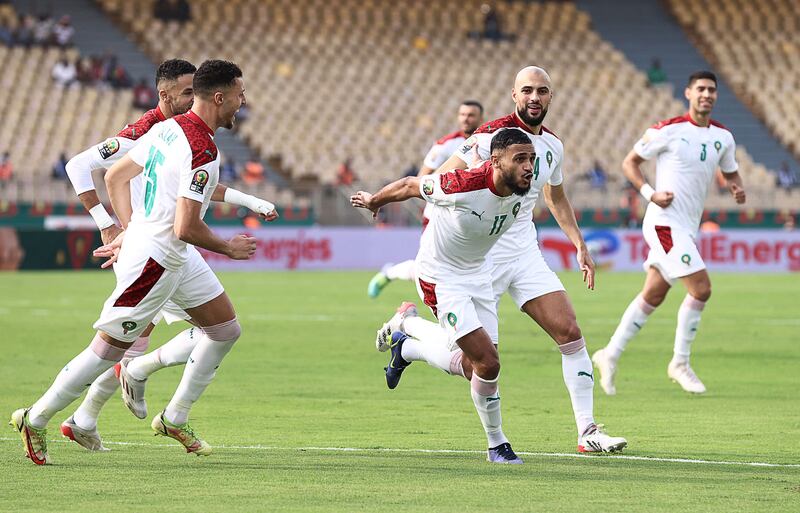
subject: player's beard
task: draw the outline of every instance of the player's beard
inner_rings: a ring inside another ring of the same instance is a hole
[[[511,190],[513,194],[520,196],[525,196],[529,191],[531,187],[532,182],[529,182],[528,186],[523,188],[518,185],[517,184],[513,173],[507,173],[503,172],[502,177],[503,181],[507,187]]]
[[[521,109],[517,108],[517,113],[520,119],[525,123],[530,126],[537,126],[542,124],[548,111],[547,108],[542,107],[541,114],[537,117],[530,116],[525,108]]]

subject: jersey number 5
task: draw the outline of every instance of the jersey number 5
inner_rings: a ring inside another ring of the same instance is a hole
[[[156,168],[164,162],[165,156],[154,146],[150,148],[149,156],[144,168],[144,178],[146,185],[144,197],[145,217],[150,216],[155,199],[157,184],[157,177]]]
[[[508,215],[499,215],[495,216],[493,225],[489,235],[499,234],[506,219]]]

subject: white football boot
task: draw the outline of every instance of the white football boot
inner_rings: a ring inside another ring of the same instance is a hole
[[[702,394],[706,392],[706,387],[698,377],[688,363],[678,363],[674,361],[671,361],[668,367],[668,377],[678,384],[687,392],[697,394]]]
[[[584,434],[579,437],[577,451],[583,453],[603,452],[605,453],[620,452],[627,446],[627,442],[625,438],[619,437],[611,437],[601,430],[602,425],[597,425],[593,424],[584,431]]]
[[[612,396],[616,395],[615,378],[617,368],[616,361],[610,358],[605,348],[603,348],[595,352],[592,356],[592,361],[600,374],[600,384],[605,393]]]

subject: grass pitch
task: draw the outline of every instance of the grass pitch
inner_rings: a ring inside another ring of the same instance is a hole
[[[714,294],[705,311],[694,349],[693,365],[710,390],[705,396],[688,396],[666,378],[676,312],[684,293],[677,287],[621,359],[617,397],[607,397],[595,387],[595,414],[612,434],[628,437],[627,458],[603,456],[575,458],[575,427],[555,345],[507,299],[500,312],[504,428],[526,465],[501,466],[485,463],[485,440],[465,383],[418,362],[408,368],[398,389],[388,391],[382,374],[387,357],[374,351],[374,332],[402,299],[417,300],[410,283],[392,283],[377,301],[365,297],[369,273],[294,273],[231,273],[220,275],[236,306],[245,332],[192,414],[192,425],[216,450],[208,459],[185,454],[172,440],[152,437],[148,422],[136,420],[115,396],[103,411],[99,428],[112,452],[95,454],[60,440],[49,445],[54,466],[36,467],[24,458],[21,444],[11,428],[1,435],[0,511],[243,511],[800,511],[800,402],[797,398],[800,363],[800,275],[712,275]],[[112,273],[21,273],[0,275],[0,330],[4,352],[0,364],[0,412],[8,418],[13,409],[31,404],[47,388],[62,365],[86,346],[92,336],[91,326],[114,282]],[[563,275],[591,352],[606,343],[626,305],[640,289],[644,274],[600,274],[596,292],[584,291],[576,273]],[[166,404],[180,377],[181,367],[154,374],[147,387],[150,417]],[[184,327],[176,325],[155,330],[151,347],[156,347]],[[50,424],[51,439],[58,439],[58,424],[77,407],[77,402]]]

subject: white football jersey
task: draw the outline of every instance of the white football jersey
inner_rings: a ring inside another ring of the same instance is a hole
[[[670,191],[674,193],[674,201],[666,208],[662,208],[651,201],[647,207],[645,220],[655,225],[680,226],[695,234],[699,226],[708,190],[718,167],[725,173],[733,173],[739,169],[735,157],[735,141],[730,131],[718,122],[711,120],[709,127],[702,127],[695,124],[689,115],[685,114],[659,123],[648,129],[634,147],[634,151],[645,160],[656,158],[656,191]]]
[[[490,148],[492,137],[501,130],[509,128],[517,128],[525,132],[532,141],[536,154],[533,177],[530,190],[522,199],[522,205],[513,225],[500,239],[490,252],[493,263],[502,263],[517,259],[520,255],[535,251],[538,245],[536,231],[533,221],[533,211],[544,184],[559,185],[563,182],[562,168],[563,154],[563,144],[553,132],[543,126],[540,135],[532,134],[515,113],[483,125],[465,143],[456,154],[471,167],[490,158]]]
[[[173,232],[178,196],[202,203],[200,217],[204,216],[214,190],[218,183],[219,167],[219,155],[213,139],[213,132],[197,115],[190,111],[154,126],[129,153],[133,161],[143,167],[144,192],[141,200],[134,208],[132,218],[126,233],[125,245],[134,237],[138,244],[150,244],[153,248],[153,258],[169,270],[177,270],[187,259],[187,244],[179,239]]]
[[[423,164],[427,168],[435,170],[445,163],[449,158],[460,146],[465,141],[467,137],[465,133],[461,131],[457,131],[440,138],[430,149],[426,155]],[[422,216],[429,220],[433,212],[432,204],[427,202]]]
[[[423,177],[419,184],[422,197],[435,206],[435,213],[422,236],[417,261],[418,276],[435,283],[443,276],[462,275],[479,272],[489,272],[491,265],[485,258],[492,246],[510,228],[521,209],[523,198],[514,194],[504,197],[498,195],[493,182],[493,169],[489,161],[478,168],[469,170],[456,170],[438,175]]]

